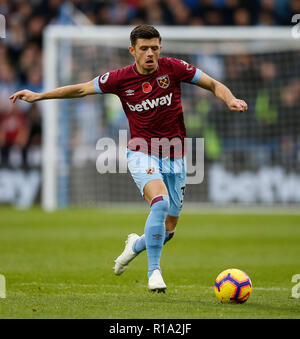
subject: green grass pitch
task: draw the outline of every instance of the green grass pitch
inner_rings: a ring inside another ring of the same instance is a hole
[[[201,214],[183,213],[174,237],[164,248],[161,263],[164,279],[168,287],[166,294],[152,294],[147,291],[147,258],[145,252],[139,255],[130,265],[129,269],[120,277],[114,276],[112,269],[113,261],[122,251],[127,234],[134,232],[143,233],[146,216],[145,211],[131,212],[102,209],[67,209],[48,214],[39,209],[20,211],[8,208],[0,208],[0,273],[6,277],[6,299],[0,299],[0,318],[92,318],[115,319],[176,319],[233,318],[300,318],[300,299],[292,298],[292,276],[300,273],[300,215],[257,215]],[[228,268],[240,268],[249,274],[253,284],[252,294],[247,303],[240,305],[219,303],[214,294],[213,288],[214,280],[221,271]]]

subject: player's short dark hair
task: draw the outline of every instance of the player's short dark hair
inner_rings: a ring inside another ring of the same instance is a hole
[[[138,39],[147,39],[158,38],[160,43],[161,43],[161,38],[160,34],[153,26],[145,24],[142,24],[137,26],[131,31],[130,38],[131,46],[135,47],[136,44]]]

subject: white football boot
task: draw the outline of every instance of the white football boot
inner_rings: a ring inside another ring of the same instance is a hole
[[[148,287],[149,291],[154,292],[158,292],[158,293],[162,292],[165,293],[167,287],[162,277],[161,273],[159,269],[155,269],[149,279],[148,283]]]
[[[135,241],[140,238],[137,234],[133,233],[128,235],[127,239],[125,242],[125,248],[123,252],[121,254],[114,262],[115,262],[115,266],[113,268],[115,275],[120,275],[128,268],[128,264],[139,254],[135,253],[132,249],[132,247]]]

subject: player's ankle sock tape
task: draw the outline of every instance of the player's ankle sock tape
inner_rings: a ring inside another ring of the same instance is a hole
[[[140,236],[140,238],[135,241],[132,247],[132,250],[136,253],[138,254],[147,249],[146,248],[145,234],[144,234]],[[174,230],[165,232],[164,245],[173,238],[176,230],[176,227]]]
[[[132,248],[133,251],[138,254],[145,250],[146,250],[145,234],[143,234],[140,238],[135,241]],[[172,231],[167,231],[165,232],[164,245],[174,237],[175,229]]]
[[[135,241],[132,248],[133,251],[138,254],[147,249],[146,248],[145,234],[143,234],[140,238]],[[165,244],[170,240],[173,238],[175,232],[175,228],[173,231],[166,231],[165,233],[164,244]]]
[[[145,227],[145,238],[148,260],[148,270],[152,271],[156,269],[160,269],[160,259],[164,241],[165,239],[165,220],[168,212],[169,206],[169,197],[165,195],[161,195],[153,199],[150,205],[151,207],[151,211],[147,219]]]
[[[174,234],[176,229],[175,229],[171,231],[166,231],[165,235],[164,244],[165,244],[170,240],[173,238]]]

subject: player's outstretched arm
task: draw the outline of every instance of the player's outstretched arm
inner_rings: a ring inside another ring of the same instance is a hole
[[[223,100],[226,103],[230,110],[232,110],[242,112],[247,111],[248,107],[247,103],[243,100],[237,99],[228,88],[223,84],[204,73],[202,73],[202,75],[199,80],[197,84],[198,86],[211,91],[212,92],[219,98]]]
[[[33,92],[25,89],[17,92],[10,96],[10,99],[14,104],[18,98],[19,99],[31,103],[42,100],[53,99],[79,98],[88,95],[97,94],[94,88],[94,81],[89,81],[89,82],[73,85],[57,88],[48,92],[40,93]]]

